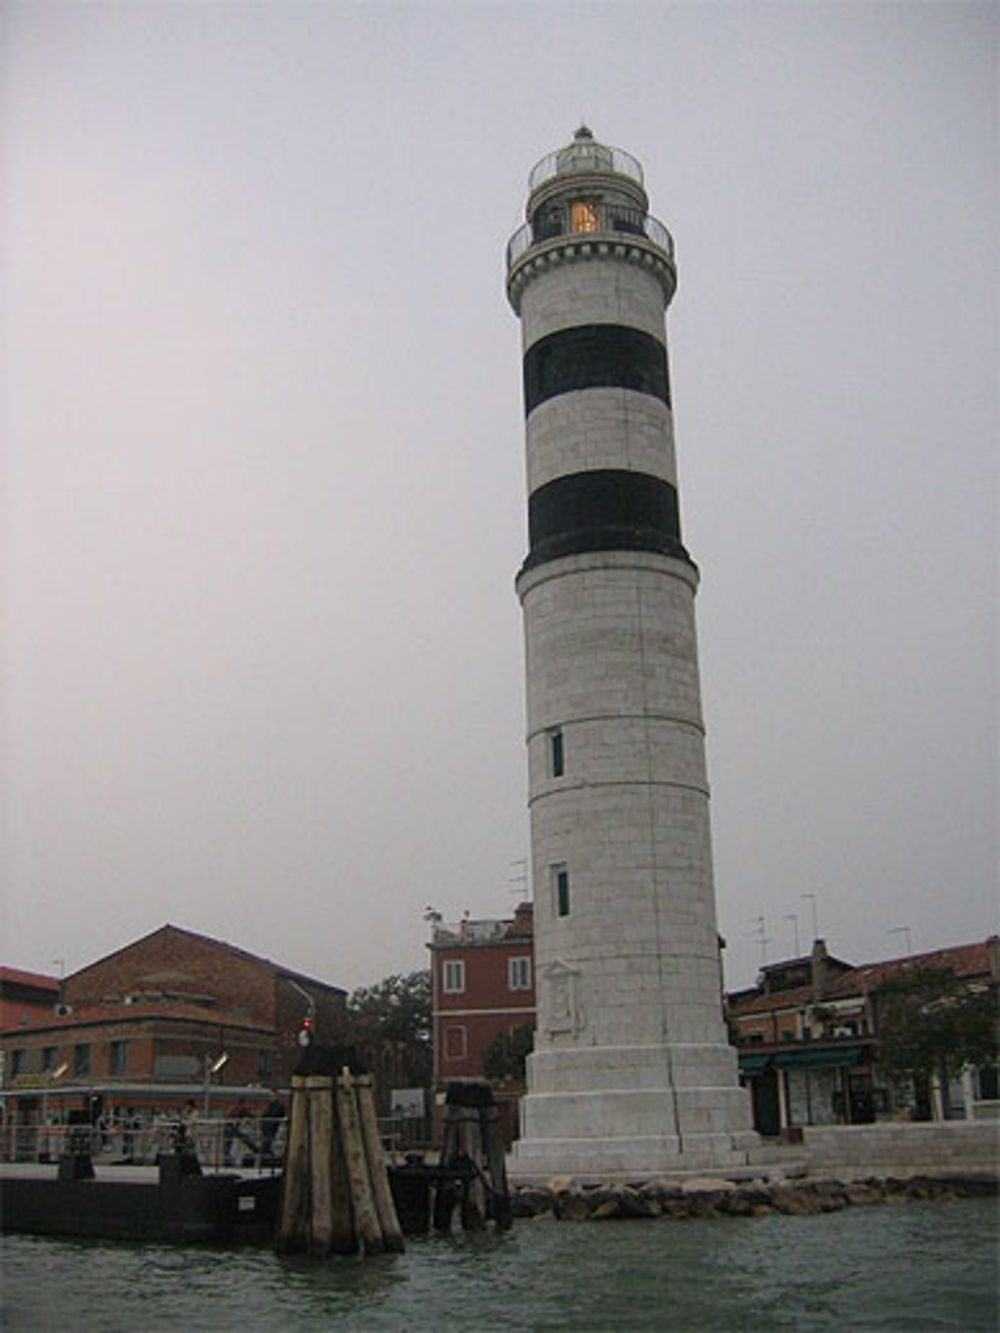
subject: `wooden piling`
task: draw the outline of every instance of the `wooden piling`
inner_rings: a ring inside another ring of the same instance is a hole
[[[369,1180],[385,1250],[400,1253],[405,1248],[396,1210],[389,1185],[385,1157],[374,1102],[371,1075],[361,1075],[354,1080],[359,1118]]]
[[[276,1247],[279,1252],[289,1252],[306,1248],[307,1214],[310,1208],[309,1187],[310,1176],[308,1150],[309,1131],[307,1098],[304,1078],[293,1075],[285,1163],[282,1179],[281,1197],[276,1235]]]
[[[279,1252],[303,1251],[315,1256],[343,1253],[399,1251],[404,1248],[402,1233],[392,1198],[375,1109],[370,1076],[354,1076],[346,1062],[354,1057],[348,1048],[310,1048],[292,1079],[288,1142],[274,1244]]]
[[[480,1112],[481,1131],[484,1149],[486,1172],[491,1186],[490,1211],[499,1231],[511,1228],[513,1218],[509,1192],[498,1107],[494,1104],[483,1107]]]
[[[337,1108],[340,1125],[340,1138],[343,1146],[356,1229],[366,1254],[381,1254],[385,1248],[372,1193],[353,1080],[350,1070],[345,1067],[336,1081]]]
[[[331,1239],[331,1252],[339,1254],[357,1254],[359,1247],[350,1184],[345,1158],[336,1094],[331,1097],[333,1120],[333,1140],[331,1146],[330,1164],[332,1212]]]
[[[446,1118],[441,1158],[442,1165],[463,1170],[465,1174],[461,1189],[461,1214],[463,1228],[480,1229],[490,1217],[500,1230],[511,1226],[511,1211],[498,1113],[490,1086],[484,1081],[467,1080],[450,1084],[446,1098]],[[454,1197],[448,1186],[441,1184],[435,1204],[434,1224],[437,1229],[449,1230]]]
[[[487,1196],[482,1174],[482,1165],[484,1157],[479,1109],[471,1107],[458,1107],[456,1117],[459,1158],[471,1164],[477,1172],[463,1183],[461,1215],[463,1230],[478,1230],[485,1227],[487,1212]]]
[[[333,1115],[333,1080],[325,1075],[305,1078],[308,1108],[309,1158],[309,1181],[311,1206],[306,1249],[312,1255],[325,1255],[331,1253],[333,1228],[332,1179],[331,1162],[334,1130]]]

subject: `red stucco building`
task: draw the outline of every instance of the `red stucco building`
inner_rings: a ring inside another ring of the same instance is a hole
[[[512,918],[499,920],[463,920],[455,924],[432,920],[431,956],[435,1101],[440,1105],[449,1082],[484,1077],[484,1054],[498,1035],[510,1035],[525,1025],[534,1028],[536,1014],[532,903],[521,903]],[[524,1091],[523,1081],[514,1075],[493,1081],[494,1095],[501,1109],[502,1124],[507,1142],[516,1134],[517,1102]]]

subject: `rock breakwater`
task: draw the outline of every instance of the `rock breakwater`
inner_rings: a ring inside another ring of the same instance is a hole
[[[845,1181],[835,1179],[737,1182],[708,1178],[678,1182],[656,1180],[626,1184],[605,1184],[555,1180],[545,1187],[519,1186],[512,1193],[513,1216],[538,1221],[598,1221],[620,1219],[760,1217],[772,1214],[805,1215],[825,1213],[853,1207],[903,1203],[907,1201],[992,1196],[1000,1194],[1000,1180],[994,1175],[917,1176],[907,1178],[879,1177]]]

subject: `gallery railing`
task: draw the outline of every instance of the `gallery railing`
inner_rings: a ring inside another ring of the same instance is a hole
[[[672,262],[674,255],[673,240],[668,230],[658,219],[639,209],[619,204],[596,202],[582,210],[573,204],[553,205],[543,209],[514,233],[507,246],[507,265],[509,271],[530,247],[559,237],[572,236],[582,240],[605,240],[629,236],[641,237],[661,249]]]

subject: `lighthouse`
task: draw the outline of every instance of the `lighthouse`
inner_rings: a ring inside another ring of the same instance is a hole
[[[699,574],[681,536],[665,317],[677,284],[672,236],[649,212],[641,167],[630,154],[601,144],[582,126],[569,145],[543,158],[530,173],[525,223],[507,245],[507,294],[522,328],[529,550],[516,579],[525,635],[527,740],[538,1020],[512,1174],[527,1179],[554,1174],[627,1176],[740,1165],[757,1141],[724,1024],[694,606]]]

